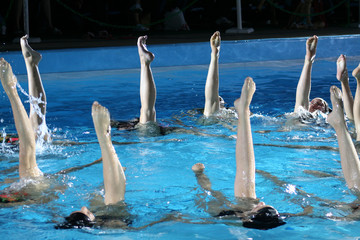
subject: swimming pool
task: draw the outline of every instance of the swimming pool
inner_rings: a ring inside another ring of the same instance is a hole
[[[48,203],[0,209],[1,233],[11,239],[21,238],[98,239],[118,238],[131,239],[182,239],[186,238],[221,239],[270,239],[275,238],[298,239],[308,238],[325,239],[352,239],[360,235],[357,221],[330,221],[331,216],[341,216],[347,213],[328,206],[312,196],[304,196],[295,191],[295,187],[322,198],[349,203],[357,198],[347,188],[342,178],[329,177],[321,178],[308,174],[303,170],[317,170],[341,176],[340,158],[337,151],[306,148],[306,146],[323,146],[338,147],[333,129],[327,126],[310,126],[306,129],[278,132],[284,122],[283,114],[292,111],[295,103],[295,90],[303,62],[304,52],[291,55],[286,62],[276,56],[273,60],[260,58],[264,53],[258,52],[259,60],[241,61],[227,62],[228,48],[236,49],[237,43],[223,42],[222,46],[220,72],[220,94],[230,106],[240,94],[245,76],[252,76],[257,86],[250,109],[254,114],[251,118],[257,169],[269,172],[288,184],[280,188],[257,172],[256,178],[257,196],[267,203],[273,205],[281,212],[297,213],[302,211],[300,204],[313,206],[315,211],[309,216],[287,218],[287,225],[266,231],[262,231],[229,225],[227,221],[213,218],[198,205],[202,191],[198,188],[191,166],[198,161],[204,163],[214,189],[222,191],[228,198],[233,200],[233,183],[235,175],[235,139],[222,137],[235,133],[219,124],[205,126],[198,123],[199,115],[189,114],[188,110],[204,107],[204,88],[208,63],[188,64],[183,62],[175,67],[156,65],[158,57],[163,59],[160,48],[179,49],[185,46],[149,46],[156,56],[153,67],[153,72],[157,88],[157,118],[162,125],[177,126],[217,135],[211,136],[177,133],[161,136],[148,137],[135,132],[118,131],[113,129],[112,140],[132,144],[114,145],[120,160],[126,168],[127,185],[126,200],[130,212],[134,217],[134,226],[142,226],[169,214],[180,216],[192,223],[173,221],[160,223],[140,231],[112,229],[55,230],[53,226],[72,211],[83,206],[90,206],[94,193],[102,193],[102,166],[99,164],[59,177],[58,181],[67,187],[63,192],[59,191],[56,198]],[[40,169],[45,173],[53,174],[65,168],[89,163],[101,156],[91,117],[91,103],[96,100],[109,109],[112,119],[127,120],[139,115],[139,69],[131,65],[124,69],[93,71],[80,71],[59,73],[43,70],[44,66],[40,65],[42,77],[48,100],[47,122],[56,139],[95,143],[71,146],[43,146],[38,152],[37,158]],[[317,57],[313,70],[311,97],[319,96],[329,101],[329,89],[331,85],[340,85],[335,77],[337,56],[342,52],[328,52],[323,49],[322,40],[328,43],[342,39],[320,38]],[[17,176],[17,153],[11,149],[3,149],[0,155],[0,181]],[[0,109],[2,131],[15,132],[9,103],[5,94],[1,89],[2,105]],[[350,49],[349,43],[347,49],[349,71],[356,67],[360,60],[360,54]],[[304,39],[276,40],[279,47],[300,41],[303,51]],[[17,78],[23,88],[27,89],[26,76],[21,74],[21,67]],[[350,83],[353,94],[355,90],[355,81],[351,78]],[[287,145],[303,145],[305,148],[291,148]],[[46,55],[53,52],[45,52],[42,62],[47,62]],[[354,41],[353,35],[341,40]],[[195,46],[194,55],[202,49],[201,43],[200,50]],[[257,132],[260,130],[272,130],[268,133]],[[80,50],[73,50],[74,55],[80,54]],[[258,41],[250,41],[249,45],[254,45]],[[208,54],[210,50],[206,48],[203,54]],[[21,94],[22,99],[26,101],[26,96]],[[1,189],[10,185],[2,184]],[[21,64],[14,60],[13,65]],[[185,126],[179,124],[179,119]]]

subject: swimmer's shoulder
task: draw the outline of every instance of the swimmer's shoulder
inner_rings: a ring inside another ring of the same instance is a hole
[[[129,212],[128,205],[124,202],[122,201],[118,203],[110,206],[109,206],[101,204],[100,205],[95,207],[91,210],[95,214],[94,227],[99,228],[123,229],[131,228],[129,227],[133,224],[134,218]]]
[[[110,122],[110,126],[119,130],[134,130],[136,126],[139,122],[139,118],[135,118],[128,121],[123,121],[111,120]]]
[[[101,228],[124,229],[127,228],[129,228],[133,222],[133,220],[130,216],[126,217],[108,216],[104,215],[102,216],[96,216],[95,223],[94,221],[94,226]]]
[[[242,218],[243,214],[243,211],[239,210],[231,209],[223,209],[225,210],[221,210],[217,215],[214,215],[214,217],[224,219],[225,219]]]

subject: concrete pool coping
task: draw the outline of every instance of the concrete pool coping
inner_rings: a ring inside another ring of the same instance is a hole
[[[73,48],[69,49],[39,50],[43,58],[39,65],[40,73],[52,73],[107,70],[140,68],[137,46],[122,46],[119,47]],[[305,44],[307,37],[297,37],[295,38],[283,38],[222,41],[220,56],[220,64],[225,63],[253,62],[262,61],[273,61],[303,59],[305,54]],[[195,43],[185,43],[167,44],[148,46],[148,49],[155,54],[155,59],[151,67],[159,67],[180,66],[209,64],[210,58],[210,49],[209,42],[199,42]],[[349,56],[356,56],[360,55],[360,48],[356,46],[360,43],[360,35],[338,35],[336,36],[320,36],[318,44],[317,53],[317,58],[326,58],[337,57],[341,54]],[[26,74],[25,64],[22,55],[20,51],[12,51],[8,52],[1,52],[0,56],[6,59],[12,66],[15,74]]]

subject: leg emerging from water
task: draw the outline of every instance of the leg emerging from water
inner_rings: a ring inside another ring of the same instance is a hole
[[[348,73],[346,65],[346,57],[342,54],[338,57],[337,64],[337,76],[336,74],[337,79],[341,82],[341,86],[343,95],[344,105],[346,115],[348,119],[353,121],[354,120],[353,111],[354,100],[350,89]]]
[[[315,58],[317,45],[318,37],[314,35],[314,36],[307,39],[306,46],[306,52],[305,59],[303,67],[299,81],[297,86],[296,95],[296,101],[294,110],[295,112],[297,111],[299,107],[303,107],[307,111],[309,107],[309,102],[311,86],[311,77],[312,65],[314,61]]]
[[[251,77],[247,77],[245,80],[240,98],[233,103],[238,114],[237,141],[236,142],[236,174],[234,186],[234,192],[236,197],[247,198],[256,198],[255,187],[255,160],[252,137],[250,121],[250,111],[249,107],[254,93],[256,89],[255,83]]]
[[[360,141],[360,63],[359,66],[358,66],[353,70],[352,75],[356,78],[357,82],[357,86],[355,96],[353,108],[353,113],[354,121],[356,132],[356,140],[359,141]]]
[[[219,94],[219,68],[218,64],[219,60],[220,44],[221,40],[220,36],[220,32],[217,31],[212,35],[210,40],[211,50],[211,59],[209,67],[208,72],[205,88],[205,100],[204,115],[209,116],[218,111],[220,107]]]
[[[103,172],[105,191],[105,204],[115,204],[120,201],[124,200],[126,178],[122,167],[111,141],[110,115],[108,109],[102,106],[98,102],[94,102],[92,106],[92,116],[98,140],[100,145],[103,163]]]
[[[330,90],[331,99],[333,110],[328,116],[328,121],[332,126],[335,129],[338,141],[339,148],[342,168],[345,180],[347,184],[350,189],[360,190],[360,165],[357,153],[355,147],[353,143],[350,135],[347,129],[346,123],[344,118],[344,114],[342,98],[340,89],[334,86],[332,86]]]
[[[36,137],[43,135],[45,139],[49,138],[46,126],[45,118],[46,110],[46,97],[39,71],[38,65],[42,57],[40,53],[37,52],[30,47],[28,43],[28,35],[22,37],[20,41],[22,52],[26,65],[27,72],[28,76],[28,80],[30,100],[30,114],[29,114]],[[40,130],[39,128],[42,124],[45,128]],[[46,131],[45,133],[42,133],[41,130]]]
[[[137,43],[140,60],[141,65],[140,88],[141,109],[140,114],[140,123],[144,124],[145,123],[150,121],[152,122],[156,122],[156,113],[155,109],[156,93],[156,89],[150,65],[154,58],[154,56],[151,52],[147,50],[146,44],[147,36],[140,36]]]
[[[16,88],[17,80],[15,76],[12,71],[11,65],[2,58],[0,60],[0,74],[1,82],[6,93],[10,101],[13,113],[15,124],[19,137],[19,172],[20,178],[27,177],[37,177],[42,175],[42,173],[39,169],[36,162],[35,137],[31,122],[22,103],[20,99]]]

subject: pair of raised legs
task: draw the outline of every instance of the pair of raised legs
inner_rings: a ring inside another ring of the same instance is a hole
[[[338,142],[342,169],[347,186],[351,189],[358,191],[360,190],[360,165],[358,155],[350,135],[347,128],[346,123],[344,116],[344,110],[343,97],[340,89],[333,85],[330,89],[330,94],[333,110],[328,116],[327,119],[331,126],[335,129]]]
[[[250,122],[250,110],[249,108],[252,97],[255,91],[255,84],[251,78],[247,78],[242,89],[242,93],[240,98],[236,100],[234,104],[239,115],[238,126],[238,137],[236,147],[236,160],[237,166],[235,183],[234,188],[235,196],[243,198],[256,198],[255,189],[255,161]],[[92,115],[95,128],[101,149],[101,151],[103,162],[103,171],[105,190],[105,204],[114,204],[125,199],[125,184],[126,180],[124,172],[111,141],[110,115],[108,110],[96,102],[93,103],[92,110]],[[196,164],[193,168],[194,171],[202,171],[204,168],[202,164]],[[81,212],[87,215],[89,211],[84,206],[81,210]],[[257,208],[264,205],[262,202]]]
[[[0,60],[0,78],[4,89],[10,101],[13,113],[15,124],[19,137],[19,172],[20,178],[27,177],[37,177],[43,175],[37,166],[35,151],[36,140],[39,130],[39,126],[45,124],[46,98],[39,73],[38,66],[41,59],[41,55],[29,46],[27,40],[27,36],[21,37],[21,47],[26,65],[28,75],[30,102],[30,114],[28,115],[19,97],[16,86],[17,84],[17,80],[9,63],[2,58]],[[46,134],[40,136],[46,138],[47,136],[47,131]],[[40,109],[35,110],[36,106]]]
[[[312,66],[315,58],[318,40],[317,36],[315,35],[307,39],[306,44],[306,52],[305,59],[302,71],[299,80],[297,87],[296,94],[296,101],[294,111],[296,111],[301,107],[309,112],[313,112],[319,110],[324,113],[329,113],[329,108],[327,103],[323,99],[319,98],[314,98],[310,103],[311,78]],[[344,106],[346,114],[349,120],[355,121],[355,126],[359,126],[358,128],[360,132],[360,83],[359,85],[360,77],[360,68],[359,66],[354,70],[352,74],[358,81],[358,85],[355,97],[355,104],[349,85],[349,80],[348,73],[346,65],[346,57],[341,54],[337,60],[337,71],[336,78],[341,82],[341,86],[343,94]],[[360,133],[359,136],[360,141]]]
[[[111,141],[110,115],[108,110],[95,101],[92,106],[92,115],[94,124],[102,155],[103,165],[103,172],[105,192],[105,205],[114,204],[124,200],[125,196],[125,188],[126,178],[122,167]],[[156,94],[156,88],[150,64],[154,59],[154,55],[147,49],[146,44],[147,36],[140,36],[137,42],[139,57],[141,66],[140,73],[140,98],[141,102],[140,117],[140,123],[144,124],[148,122],[156,122],[156,112],[155,108]],[[85,213],[89,210],[84,206],[81,211]]]
[[[141,102],[140,119],[140,123],[152,122],[156,122],[156,112],[155,108],[156,94],[156,88],[150,65],[154,59],[154,55],[147,49],[146,44],[147,36],[140,36],[137,43],[141,66],[140,81],[140,96]],[[221,102],[219,94],[219,58],[221,39],[220,32],[216,31],[210,38],[211,53],[211,57],[205,88],[205,98],[204,115],[209,116],[217,112],[220,108]]]
[[[107,205],[111,204],[115,204],[125,199],[125,195],[126,177],[111,140],[110,114],[107,108],[101,106],[98,102],[94,102],[92,106],[92,117],[98,140],[100,145],[103,165],[103,173],[105,193],[104,203]],[[155,109],[156,93],[156,89],[150,65],[154,59],[154,55],[147,49],[146,44],[147,36],[139,36],[137,43],[141,67],[140,80],[140,98],[141,102],[140,119],[140,123],[144,124],[148,122],[156,122],[156,113]],[[93,221],[95,217],[86,207],[82,207],[80,211],[73,212],[72,214],[79,212],[89,217],[89,219]]]
[[[357,133],[360,129],[360,65],[355,69],[352,74],[357,80],[358,84],[354,102],[350,89],[349,84],[348,72],[346,66],[346,58],[344,55],[340,55],[337,61],[337,72],[336,77],[341,82],[342,92],[337,87],[333,86],[330,89],[331,99],[333,110],[328,116],[328,121],[334,128],[337,134],[338,141],[341,159],[342,168],[348,187],[358,189],[360,188],[360,169],[358,157],[350,135],[348,132],[344,116],[344,109],[349,120],[354,120]],[[328,103],[322,104],[318,104],[318,101],[313,101],[309,103],[309,98],[311,86],[311,76],[312,64],[315,58],[318,36],[313,36],[308,39],[306,43],[306,52],[304,66],[298,83],[296,95],[296,102],[294,111],[297,111],[299,107],[301,107],[312,112],[312,110],[324,110]],[[356,134],[360,137],[360,134]]]

